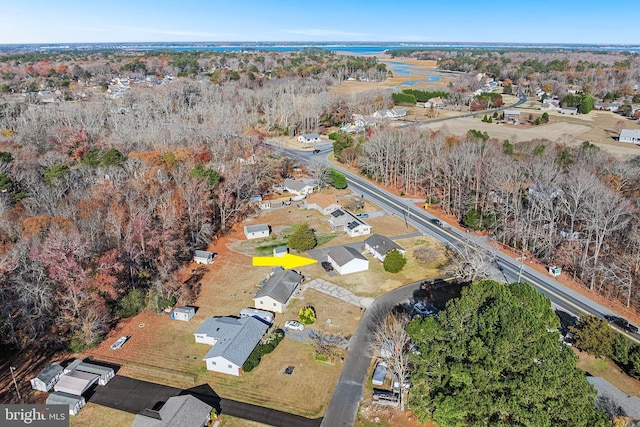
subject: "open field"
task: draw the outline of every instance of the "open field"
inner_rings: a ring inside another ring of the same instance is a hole
[[[601,377],[628,395],[640,396],[640,381],[630,377],[624,373],[610,359],[601,359],[573,348],[579,359],[576,365],[584,371],[595,377]]]
[[[76,416],[70,416],[70,427],[99,427],[122,426],[130,426],[136,415],[92,403],[88,403]]]

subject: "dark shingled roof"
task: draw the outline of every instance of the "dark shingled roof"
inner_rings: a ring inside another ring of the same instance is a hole
[[[286,303],[297,287],[302,280],[303,276],[292,270],[285,270],[276,272],[266,281],[264,285],[255,295],[254,299],[259,297],[268,296],[277,301],[283,304]]]

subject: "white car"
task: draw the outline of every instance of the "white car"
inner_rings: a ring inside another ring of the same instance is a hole
[[[128,336],[122,336],[110,346],[111,351],[112,350],[116,350],[121,348],[129,338]]]
[[[304,330],[304,325],[299,322],[295,320],[289,320],[285,322],[284,327],[286,329],[296,330],[300,331]]]

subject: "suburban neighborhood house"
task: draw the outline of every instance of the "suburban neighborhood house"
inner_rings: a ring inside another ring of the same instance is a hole
[[[169,427],[173,426],[190,427],[204,427],[210,419],[212,407],[191,395],[169,397],[159,410],[147,409],[137,414],[131,426],[134,427]]]
[[[255,295],[253,299],[256,308],[282,313],[284,312],[287,304],[303,279],[303,276],[292,270],[280,270],[272,274],[266,281],[262,287]]]
[[[298,141],[304,144],[310,144],[314,143],[321,142],[321,138],[319,134],[317,133],[309,133],[307,134],[303,134],[298,137]]]
[[[208,344],[213,346],[203,359],[208,370],[232,375],[239,376],[243,365],[268,328],[268,324],[256,317],[246,317],[238,318],[226,316],[222,317],[208,318],[194,333],[196,343]]]
[[[329,215],[334,211],[341,208],[336,200],[335,196],[331,196],[323,193],[313,193],[308,195],[304,202],[306,209],[314,209],[324,215]]]
[[[640,129],[624,129],[620,132],[619,141],[622,142],[633,143],[639,145],[640,145]]]
[[[337,209],[332,212],[329,220],[329,224],[332,231],[342,231],[347,233],[351,237],[366,235],[371,234],[371,226],[350,212],[341,209]]]
[[[508,110],[504,110],[504,119],[505,123],[518,124],[520,123],[520,111],[514,110],[510,110],[506,109]]]
[[[377,111],[372,115],[376,119],[398,119],[398,118],[406,116],[406,111],[403,109],[383,109],[378,111]]]
[[[266,224],[255,224],[257,225],[244,226],[244,233],[247,239],[251,240],[252,239],[256,239],[269,237],[270,231],[270,227]]]
[[[375,258],[382,262],[383,262],[387,254],[388,253],[393,250],[397,250],[404,255],[407,254],[405,250],[390,239],[388,237],[376,234],[375,234],[364,240],[365,250],[371,254]]]
[[[313,193],[314,189],[317,184],[314,180],[306,179],[291,179],[289,178],[284,180],[283,184],[283,188],[290,193],[298,195],[307,195]]]
[[[337,246],[330,250],[327,255],[327,258],[337,272],[342,275],[360,272],[369,270],[369,262],[357,249],[347,246]]]

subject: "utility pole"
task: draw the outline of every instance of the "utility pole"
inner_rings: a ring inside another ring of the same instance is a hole
[[[24,403],[21,396],[16,380],[14,373],[14,372],[16,368],[12,366],[10,366],[10,369],[13,380],[17,394],[21,404],[23,404]]]

